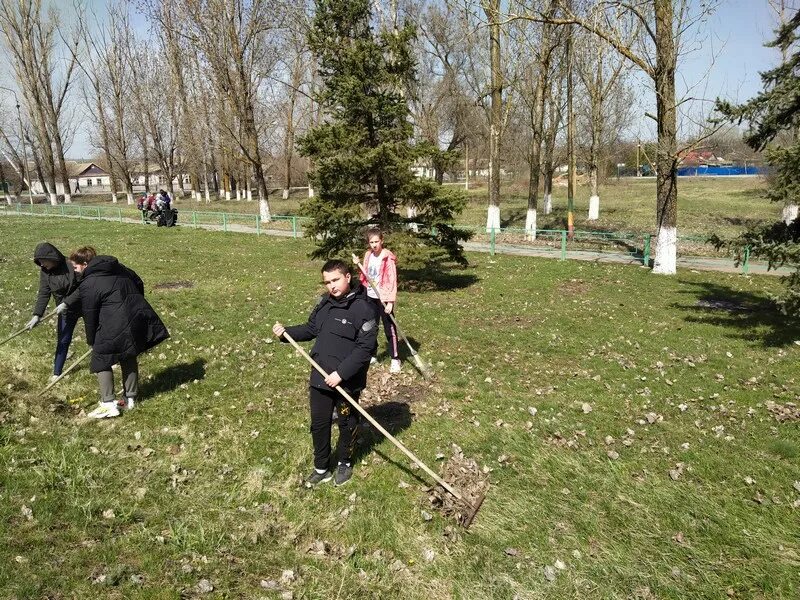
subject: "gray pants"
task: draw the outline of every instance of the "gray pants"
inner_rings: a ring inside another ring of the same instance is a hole
[[[120,362],[122,374],[125,398],[136,398],[138,393],[138,363],[136,357],[131,357]],[[100,402],[110,402],[115,401],[114,379],[112,370],[96,372],[100,389]]]

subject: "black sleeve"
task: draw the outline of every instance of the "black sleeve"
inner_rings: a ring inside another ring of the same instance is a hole
[[[377,315],[370,305],[365,303],[360,325],[357,332],[355,342],[355,347],[351,353],[338,365],[336,371],[343,380],[349,379],[368,366],[377,344],[377,334],[378,330]]]
[[[319,325],[317,319],[317,314],[325,298],[321,298],[310,314],[306,323],[299,325],[285,327],[287,333],[296,341],[308,341],[316,338],[319,332]],[[289,342],[282,336],[280,341],[287,343]]]
[[[39,287],[36,302],[32,314],[41,317],[44,313],[49,302],[51,294],[51,291],[49,283],[49,276],[44,271],[40,271],[40,276]]]
[[[98,296],[86,286],[80,286],[78,290],[83,311],[83,316],[85,327],[86,339],[88,346],[93,346],[98,325],[100,305]]]

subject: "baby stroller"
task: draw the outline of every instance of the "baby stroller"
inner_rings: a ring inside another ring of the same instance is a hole
[[[178,215],[178,210],[164,207],[159,211],[152,214],[151,219],[155,220],[157,227],[171,227],[177,225]]]

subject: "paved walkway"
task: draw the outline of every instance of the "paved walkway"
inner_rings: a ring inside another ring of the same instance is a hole
[[[701,271],[711,271],[731,273],[742,273],[741,266],[736,267],[731,259],[696,256],[678,256],[677,261],[678,267]],[[641,259],[627,253],[618,253],[577,250],[567,250],[565,254],[566,259],[606,263],[643,266]],[[257,231],[255,227],[233,223],[224,226],[217,224],[189,224],[179,223],[178,226],[184,228],[196,228],[214,231],[221,231],[287,237],[294,237],[293,231],[270,228],[268,223],[262,223],[261,228]],[[549,248],[500,244],[495,243],[494,249],[496,254],[501,254],[556,259],[561,259],[561,250]],[[786,267],[768,271],[766,263],[758,263],[750,261],[749,266],[749,274],[780,276],[789,274],[793,271]],[[461,245],[468,251],[486,253],[491,252],[491,244],[478,242],[466,242]],[[119,223],[142,224],[140,219],[126,217],[114,218],[82,217],[82,220],[102,220]],[[22,213],[0,211],[11,216],[47,217],[56,215],[34,215]],[[58,215],[58,218],[80,219],[72,215]],[[154,222],[148,225],[155,227]]]

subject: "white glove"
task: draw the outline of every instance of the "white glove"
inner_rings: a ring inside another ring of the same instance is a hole
[[[68,307],[66,303],[62,302],[55,308],[55,314],[60,315],[64,313],[68,310]]]
[[[40,319],[40,317],[36,315],[35,314],[25,326],[26,329],[31,330],[39,323]]]

